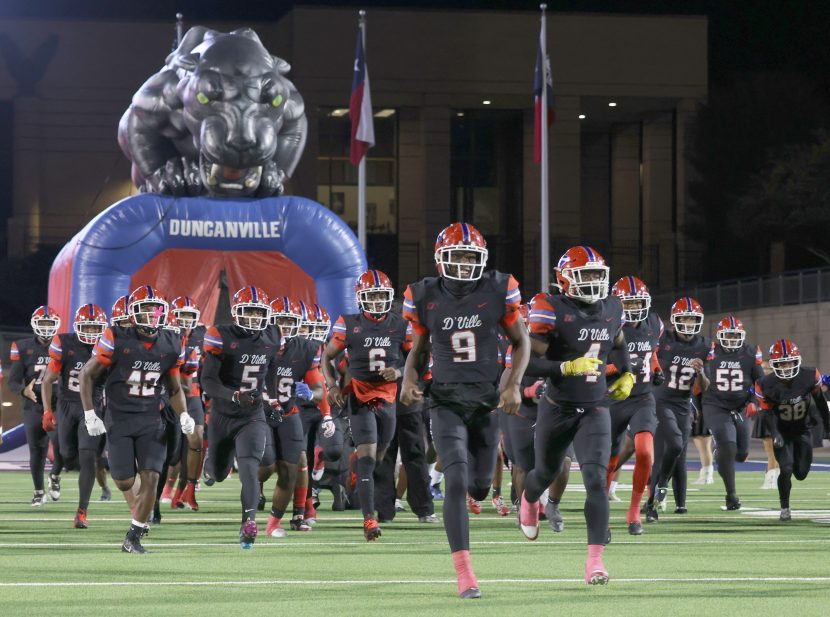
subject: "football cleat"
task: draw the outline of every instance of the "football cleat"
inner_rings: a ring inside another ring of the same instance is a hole
[[[594,559],[590,559],[586,562],[585,577],[586,584],[593,585],[604,585],[609,582],[609,575],[600,557]]]
[[[459,599],[481,599],[481,592],[480,588],[476,587],[470,587],[459,594]]]
[[[419,522],[432,524],[441,522],[439,519],[434,513],[418,517]]]
[[[333,497],[332,506],[332,511],[344,511],[346,508],[347,497],[345,489],[341,484],[337,483],[337,484],[332,485],[331,489]]]
[[[307,532],[311,532],[312,528],[304,519],[301,515],[295,517],[290,520],[290,528],[292,531]]]
[[[251,550],[258,534],[258,526],[254,520],[247,520],[241,526],[239,534],[239,539],[240,547],[244,550]]]
[[[549,525],[552,530],[557,533],[560,533],[564,531],[564,521],[559,508],[559,504],[548,500],[545,506],[545,514]]]
[[[780,513],[779,520],[781,522],[789,522],[792,520],[790,508],[782,508]]]
[[[169,501],[171,509],[182,509],[185,507],[182,501],[183,489],[177,488],[174,493],[172,497]],[[163,500],[160,500],[161,503],[164,503]]]
[[[622,500],[617,495],[615,491],[608,493],[608,501],[611,502],[619,502]]]
[[[406,512],[406,508],[403,503],[401,499],[396,499],[395,502],[395,512]]]
[[[467,503],[469,511],[473,514],[478,515],[482,513],[480,502],[472,498],[472,496],[468,494],[467,497]]]
[[[644,531],[642,523],[639,521],[634,521],[628,524],[628,533],[631,535],[642,535]]]
[[[317,512],[312,498],[307,498],[305,505],[305,515],[304,519],[306,523],[313,526],[317,521]]]
[[[537,503],[532,503],[527,501],[523,492],[521,496],[521,503],[519,512],[520,528],[527,539],[532,541],[537,539],[539,534],[539,524],[538,507]]]
[[[61,488],[60,483],[61,479],[59,475],[49,474],[49,480],[48,495],[50,500],[55,502],[59,501],[61,493]]]
[[[257,506],[257,510],[260,511],[264,511],[266,503],[266,499],[264,495],[265,494],[260,493],[260,494]]]
[[[493,506],[498,514],[501,516],[508,516],[510,513],[510,509],[504,502],[500,494],[493,497],[491,501]]]
[[[122,552],[136,554],[145,554],[148,552],[142,545],[140,541],[140,537],[133,537],[128,533],[123,543],[121,548]]]
[[[41,491],[35,491],[33,498],[31,502],[31,506],[36,507],[42,506],[46,504],[46,499],[45,494]]]
[[[171,504],[173,499],[173,490],[171,485],[166,482],[159,500],[161,504]],[[175,507],[174,505],[170,507]]]
[[[373,517],[364,521],[364,536],[367,542],[373,542],[381,536],[381,530],[378,526],[378,522]]]
[[[88,529],[86,510],[81,508],[79,508],[76,513],[74,521],[74,528],[79,529]]]
[[[653,504],[647,504],[645,513],[646,515],[646,522],[649,523],[657,522],[659,518],[658,512],[656,508],[655,508]]]
[[[726,499],[725,508],[728,511],[737,511],[741,509],[741,503],[740,498],[736,495],[727,495]]]
[[[674,511],[675,514],[687,514],[688,512],[687,508],[684,506],[677,506]]]
[[[100,496],[99,501],[106,502],[111,500],[111,493],[110,489],[106,486],[105,485],[102,489],[101,495]]]
[[[612,541],[612,532],[610,527],[608,527],[606,532],[605,543],[606,545],[611,543]]]
[[[287,531],[281,527],[281,521],[272,515],[269,515],[269,517],[266,528],[266,533],[269,537],[278,538],[282,538],[287,536]]]
[[[657,487],[655,498],[655,502],[656,506],[661,512],[665,513],[667,508],[667,488],[663,487]]]
[[[440,485],[436,484],[430,486],[431,495],[434,500],[444,500],[444,495],[441,490]]]
[[[191,482],[189,482],[181,496],[181,500],[182,506],[195,512],[200,509],[195,497],[195,485]]]

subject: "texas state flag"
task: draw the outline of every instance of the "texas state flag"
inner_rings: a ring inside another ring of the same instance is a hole
[[[363,43],[363,28],[359,27],[358,33],[351,94],[349,108],[349,114],[351,122],[350,160],[353,165],[357,166],[366,154],[369,148],[374,146],[375,141],[368,69],[366,65]]]
[[[555,104],[554,100],[552,78],[549,59],[544,51],[545,43],[540,32],[539,44],[537,50],[533,89],[535,105],[534,126],[534,160],[537,165],[541,163],[542,102],[543,83],[547,90],[547,127],[551,126],[555,120]]]

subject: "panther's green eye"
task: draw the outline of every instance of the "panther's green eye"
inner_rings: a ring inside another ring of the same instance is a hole
[[[277,95],[272,99],[271,103],[273,107],[279,107],[283,101],[283,96],[281,95]]]
[[[208,96],[203,92],[198,92],[197,97],[196,95],[197,100],[200,104],[204,105],[208,104],[209,100]]]

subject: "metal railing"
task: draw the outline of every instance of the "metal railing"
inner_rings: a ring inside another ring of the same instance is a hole
[[[662,314],[666,314],[677,297],[690,296],[696,299],[708,314],[766,307],[805,304],[830,301],[830,267],[821,269],[810,269],[752,278],[724,281],[716,283],[690,286],[682,289],[654,294],[653,305]]]

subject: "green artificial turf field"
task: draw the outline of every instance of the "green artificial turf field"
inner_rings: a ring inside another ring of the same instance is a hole
[[[442,525],[421,524],[408,512],[383,527],[383,537],[373,545],[363,542],[359,511],[331,512],[329,493],[324,493],[317,526],[311,533],[292,533],[280,541],[260,535],[252,552],[238,548],[239,483],[235,477],[198,493],[201,512],[174,511],[163,505],[163,523],[152,530],[144,545],[152,552],[145,556],[122,554],[119,547],[129,523],[129,513],[119,494],[110,503],[91,502],[88,531],[71,529],[77,494],[76,473],[64,473],[62,500],[37,509],[30,506],[31,486],[28,472],[0,472],[0,615],[86,616],[183,615],[250,617],[256,615],[338,616],[539,615],[586,616],[659,614],[672,616],[745,615],[830,615],[830,473],[812,473],[804,483],[794,483],[792,503],[795,521],[785,525],[777,521],[777,491],[761,491],[762,472],[739,472],[738,487],[745,507],[743,512],[721,512],[723,490],[720,482],[689,493],[687,516],[665,514],[638,539],[626,534],[625,502],[612,504],[613,543],[607,548],[605,562],[612,577],[608,587],[587,587],[581,580],[586,550],[581,491],[569,489],[563,501],[566,531],[556,535],[544,524],[538,541],[525,541],[510,518],[499,518],[487,502],[482,515],[471,517],[472,557],[483,593],[481,601],[461,601],[456,598],[455,579]],[[263,535],[266,514],[260,515],[260,528]],[[572,474],[572,487],[579,484],[579,474]],[[618,490],[625,501],[629,492]]]

